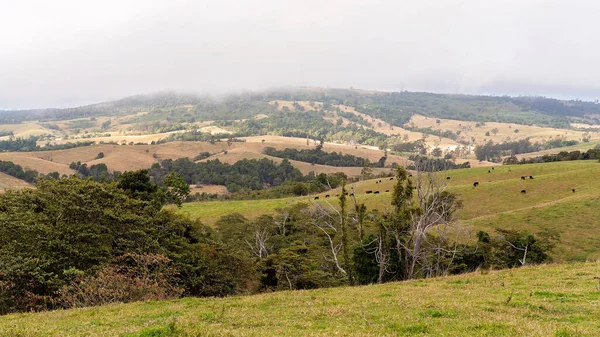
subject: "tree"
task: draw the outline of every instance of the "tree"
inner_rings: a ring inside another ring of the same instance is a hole
[[[410,219],[406,242],[404,245],[407,264],[407,278],[412,278],[419,274],[423,276],[438,276],[444,274],[448,269],[452,261],[443,264],[440,260],[446,252],[444,246],[448,241],[447,235],[461,232],[457,230],[447,230],[447,227],[454,226],[454,213],[462,207],[462,203],[456,195],[446,190],[447,186],[444,172],[437,172],[425,166],[427,162],[423,163],[416,161],[416,174],[413,174],[417,201],[416,208],[409,212]],[[449,253],[456,254],[456,244]],[[428,240],[432,235],[437,240]]]
[[[163,183],[166,189],[167,189],[166,194],[168,201],[175,203],[179,207],[181,207],[182,202],[189,196],[190,192],[190,188],[188,184],[184,180],[182,175],[173,171],[171,171],[165,178]]]
[[[134,171],[126,172],[120,175],[117,187],[123,189],[127,194],[133,198],[140,199],[146,201],[152,201],[156,208],[160,209],[167,200],[165,193],[155,184],[151,182],[150,177],[147,170]]]
[[[104,130],[108,130],[109,126],[110,128],[111,122],[112,121],[108,120],[104,122],[103,122],[101,126],[101,129]]]
[[[346,202],[346,197],[347,191],[345,187],[346,182],[342,181],[342,186],[339,197],[340,207],[340,220],[342,248],[344,263],[344,268],[348,271],[347,275],[349,284],[352,285],[354,284],[354,279],[351,266],[350,265],[350,259],[348,251],[349,242],[348,235],[347,225]]]
[[[365,164],[361,171],[361,175],[363,180],[372,179],[373,177],[372,168],[370,163],[365,163]]]

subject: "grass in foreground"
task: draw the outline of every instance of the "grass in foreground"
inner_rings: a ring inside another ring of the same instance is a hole
[[[2,336],[334,336],[557,336],[598,336],[600,332],[600,288],[595,276],[600,276],[600,263],[580,263],[564,265],[550,265],[492,272],[486,274],[474,273],[450,277],[367,286],[324,289],[305,291],[290,291],[242,297],[220,298],[188,298],[172,301],[117,304],[100,307],[29,314],[16,314],[0,317],[0,331]]]

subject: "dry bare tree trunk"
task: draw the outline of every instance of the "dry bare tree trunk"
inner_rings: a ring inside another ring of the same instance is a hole
[[[257,228],[253,234],[253,242],[251,242],[246,239],[243,239],[250,248],[253,254],[260,259],[268,257],[268,251],[267,242],[270,237],[269,233],[266,229],[262,228]]]
[[[338,231],[335,225],[335,220],[331,214],[324,209],[322,207],[320,204],[316,204],[313,208],[311,216],[312,220],[312,224],[324,234],[328,240],[330,248],[331,254],[331,258],[327,259],[334,263],[337,269],[344,274],[347,274],[347,271],[342,267],[338,257],[339,254],[342,249],[342,243],[336,243],[334,239]]]
[[[435,253],[436,247],[431,246],[427,239],[428,234],[440,234],[433,231],[442,226],[450,224],[453,220],[452,216],[455,210],[460,206],[452,194],[447,192],[446,174],[446,170],[436,172],[433,166],[418,160],[414,164],[417,172],[413,176],[415,181],[417,201],[421,212],[412,213],[410,224],[410,230],[406,253],[408,261],[407,268],[407,278],[413,278],[417,272],[417,268],[426,265],[430,254]],[[446,238],[437,238],[443,242]]]

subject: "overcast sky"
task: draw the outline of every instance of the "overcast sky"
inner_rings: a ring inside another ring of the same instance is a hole
[[[206,93],[259,89],[283,86],[308,86],[463,93],[543,95],[564,98],[597,99],[600,94],[600,1],[484,0],[415,0],[409,1],[355,0],[195,0],[104,0],[92,1],[70,0],[39,1],[23,0],[0,0],[0,108],[67,107],[113,99],[129,95],[166,90]]]

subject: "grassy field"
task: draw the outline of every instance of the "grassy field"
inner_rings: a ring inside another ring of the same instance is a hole
[[[492,140],[496,143],[505,142],[508,138],[513,141],[528,138],[533,142],[543,142],[553,138],[559,137],[568,140],[575,140],[580,141],[585,132],[569,130],[525,125],[510,123],[505,123],[487,122],[483,125],[477,126],[477,122],[464,121],[427,117],[419,115],[413,115],[408,124],[413,124],[418,127],[429,127],[435,130],[449,130],[454,132],[461,131],[461,136],[467,139],[475,136],[476,144],[482,144],[486,141]],[[600,136],[598,133],[591,133],[592,138],[597,140]],[[491,130],[497,130],[496,134]],[[491,133],[486,136],[486,132]],[[518,130],[517,134],[514,130]]]
[[[523,165],[497,166],[492,170],[488,168],[481,168],[454,170],[447,172],[450,179],[446,181],[450,190],[459,194],[464,203],[464,208],[458,212],[457,216],[464,227],[473,232],[481,229],[491,231],[496,228],[524,229],[534,232],[550,230],[560,235],[560,242],[552,254],[558,260],[583,260],[600,258],[600,247],[597,243],[600,238],[600,234],[595,227],[600,223],[596,214],[600,206],[600,163],[593,161],[571,161],[563,162]],[[340,190],[334,190],[308,197],[261,200],[204,202],[184,204],[181,211],[208,224],[212,224],[221,216],[235,212],[241,213],[250,219],[266,213],[272,213],[274,208],[281,207],[298,202],[315,202],[314,196],[319,196],[319,202],[337,203],[334,197]],[[357,200],[366,204],[368,208],[384,210],[390,207],[391,193],[395,181],[384,178],[374,180],[362,181],[348,186],[349,190],[355,193]],[[367,190],[380,191],[380,194],[365,194]],[[534,179],[520,180],[521,176],[533,176]],[[473,187],[474,181],[481,183],[478,188]],[[520,190],[526,190],[527,194],[522,194]],[[331,195],[329,199],[324,198],[326,194]]]
[[[110,305],[99,307],[28,314],[16,314],[0,317],[0,330],[3,336],[275,336],[536,336],[570,337],[598,336],[600,332],[600,288],[595,276],[600,276],[600,263],[579,263],[575,264],[537,266],[510,270],[465,274],[457,276],[356,287],[333,288],[303,291],[287,291],[249,296],[222,298],[185,298],[180,300]]]

